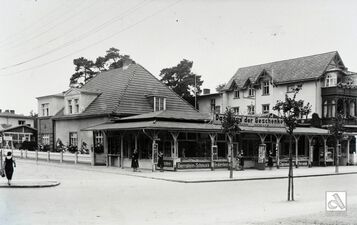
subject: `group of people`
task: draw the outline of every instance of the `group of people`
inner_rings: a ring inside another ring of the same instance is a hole
[[[131,167],[133,168],[133,172],[137,172],[139,167],[139,155],[137,149],[134,149],[133,153],[131,157],[132,161],[131,162]],[[163,172],[164,162],[163,158],[164,156],[163,152],[159,151],[158,156],[158,161],[157,165],[160,169],[160,172]]]
[[[1,176],[3,177],[7,176],[6,177],[8,181],[8,185],[10,186],[14,170],[14,167],[16,167],[16,163],[12,156],[12,153],[10,152],[8,152],[6,156],[4,161],[3,166],[4,167],[0,168]]]

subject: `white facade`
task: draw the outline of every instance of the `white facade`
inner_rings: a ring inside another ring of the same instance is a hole
[[[49,96],[37,97],[38,103],[38,116],[40,117],[53,116],[57,114],[64,106],[64,102],[63,101],[64,97],[62,96],[56,95],[53,95]]]
[[[34,119],[29,117],[19,115],[15,114],[14,115],[8,114],[1,114],[0,112],[0,124],[2,124],[11,125],[12,127],[22,125],[27,125],[31,127],[34,127]]]

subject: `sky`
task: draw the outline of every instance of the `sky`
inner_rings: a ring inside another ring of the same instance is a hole
[[[0,0],[0,110],[13,109],[18,113],[28,115],[31,110],[37,112],[37,97],[61,92],[68,89],[69,79],[74,72],[73,59],[83,57],[94,60],[99,56],[103,56],[110,47],[118,48],[121,54],[127,54],[158,78],[161,69],[175,66],[183,59],[193,60],[193,72],[202,76],[204,88],[210,88],[212,92],[217,85],[228,82],[238,68],[253,65],[333,51],[338,51],[345,65],[352,71],[357,71],[357,1],[337,0],[294,1],[290,0],[273,0],[269,1],[255,0],[90,0]]]

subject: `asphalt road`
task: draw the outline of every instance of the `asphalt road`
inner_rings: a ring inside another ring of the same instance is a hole
[[[55,179],[61,182],[59,186],[48,188],[15,189],[7,188],[0,189],[0,225],[27,224],[83,224],[87,225],[98,224],[216,224],[241,224],[258,223],[289,217],[298,217],[313,213],[325,213],[325,191],[347,191],[348,205],[357,204],[357,175],[350,175],[304,178],[295,179],[295,202],[287,202],[287,180],[271,180],[186,184],[100,172],[78,170],[64,167],[28,164],[24,163],[17,166],[13,179]],[[0,181],[5,183],[5,178]],[[357,209],[351,207],[351,211]]]

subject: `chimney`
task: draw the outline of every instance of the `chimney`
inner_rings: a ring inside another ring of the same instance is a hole
[[[2,113],[2,109],[0,109],[0,113]]]
[[[210,94],[210,89],[203,89],[203,93],[204,95],[209,94]]]
[[[123,70],[126,70],[129,66],[129,65],[133,63],[133,60],[129,59],[130,58],[125,58],[123,61],[123,67],[122,65]]]
[[[5,113],[9,113],[9,110],[7,109],[6,108]]]
[[[12,114],[15,114],[15,110],[10,110],[11,115]]]

